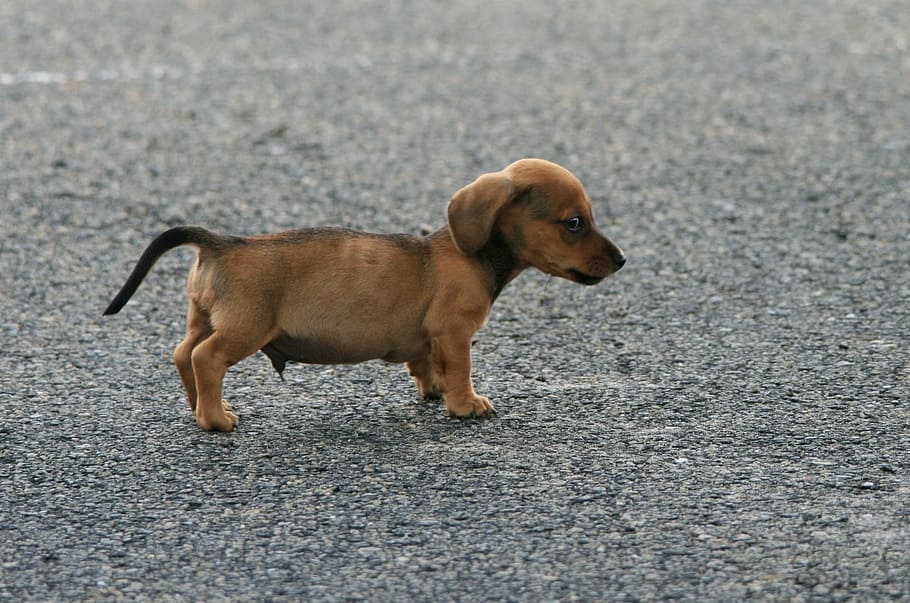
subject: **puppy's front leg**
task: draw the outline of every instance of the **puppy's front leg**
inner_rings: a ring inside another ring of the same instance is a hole
[[[435,354],[430,356],[408,361],[407,366],[409,373],[413,378],[420,394],[423,398],[435,400],[441,398],[444,390],[444,384],[440,372],[435,365],[439,363],[434,361]]]
[[[486,397],[479,396],[474,390],[471,378],[471,336],[446,335],[438,338],[437,343],[438,347],[434,352],[439,354],[439,364],[443,373],[444,390],[443,395],[449,415],[456,417],[482,417],[491,415],[495,413],[494,407]]]

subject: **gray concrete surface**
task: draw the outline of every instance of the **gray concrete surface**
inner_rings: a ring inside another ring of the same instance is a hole
[[[910,9],[900,0],[512,2],[11,2],[0,5],[0,592],[2,601],[129,600],[196,601],[289,600],[551,601],[560,600],[910,600],[910,302]],[[587,183],[601,225],[626,251],[630,262],[618,276],[593,289],[528,272],[503,293],[474,349],[477,387],[496,402],[500,415],[490,421],[451,421],[438,404],[419,401],[402,367],[377,363],[335,367],[291,366],[282,384],[261,354],[235,367],[226,385],[243,421],[230,435],[200,433],[185,407],[169,354],[181,337],[188,249],[166,256],[121,315],[102,320],[101,312],[150,238],[172,224],[195,223],[240,234],[331,224],[393,233],[442,224],[448,195],[480,174],[524,156],[541,156],[567,165]]]

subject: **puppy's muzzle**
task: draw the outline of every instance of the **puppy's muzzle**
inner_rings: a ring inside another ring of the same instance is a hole
[[[586,285],[593,285],[599,283],[611,274],[615,273],[623,267],[626,262],[626,258],[622,250],[605,237],[607,248],[601,256],[590,262],[584,271],[573,269],[569,270],[572,280],[578,283]]]

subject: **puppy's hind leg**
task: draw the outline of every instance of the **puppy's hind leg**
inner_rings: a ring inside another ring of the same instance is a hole
[[[192,362],[192,351],[200,343],[210,336],[213,330],[211,324],[209,314],[192,301],[190,301],[187,316],[186,338],[175,348],[173,359],[183,383],[191,412],[195,412],[197,404],[197,393],[196,382]]]
[[[228,402],[223,399],[223,380],[228,368],[248,356],[258,351],[276,336],[277,332],[260,324],[249,323],[229,317],[224,317],[223,324],[219,323],[212,334],[192,350],[191,357],[197,391],[197,402],[195,413],[197,424],[203,429],[209,431],[232,431],[239,421],[239,417]]]

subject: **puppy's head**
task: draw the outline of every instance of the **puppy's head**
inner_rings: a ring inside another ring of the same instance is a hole
[[[484,174],[452,196],[448,209],[449,228],[456,246],[464,253],[470,255],[480,251],[495,233],[499,232],[520,264],[537,268],[546,273],[588,285],[597,283],[624,266],[625,258],[620,248],[599,231],[593,220],[591,203],[580,182],[571,172],[556,164],[541,159],[522,159],[499,172]]]

